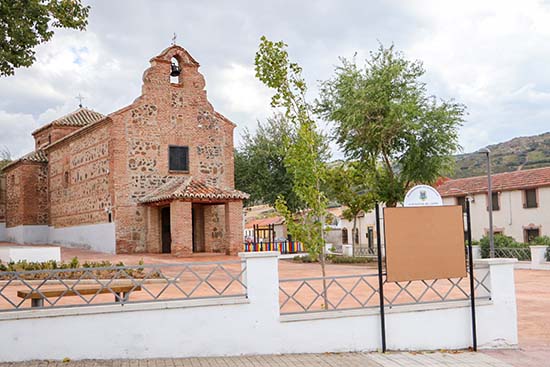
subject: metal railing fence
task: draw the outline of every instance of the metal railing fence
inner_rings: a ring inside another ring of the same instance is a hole
[[[364,247],[359,247],[357,246],[353,248],[353,256],[358,257],[368,257],[377,256],[377,249],[373,247],[374,248]]]
[[[247,295],[246,284],[243,277],[246,270],[245,261],[225,261],[220,262],[186,263],[99,267],[68,269],[0,272],[0,312],[13,311],[40,308],[74,307],[114,304],[120,305],[133,303],[243,296]]]
[[[494,252],[496,258],[515,258],[519,261],[531,261],[531,251],[529,247],[511,247],[507,248],[501,247],[495,247]]]
[[[293,279],[281,279],[279,288],[280,294],[280,314],[291,314],[369,308],[379,308],[379,296],[378,277],[376,273],[369,274],[334,276]],[[406,305],[469,300],[469,277],[465,278],[425,280],[401,282],[384,282],[384,293],[385,305],[389,308]],[[474,279],[476,299],[490,299],[489,276],[488,270],[482,269],[477,270]],[[326,288],[326,293],[322,290]]]

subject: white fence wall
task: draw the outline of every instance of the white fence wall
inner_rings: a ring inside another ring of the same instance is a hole
[[[5,240],[21,244],[58,244],[62,246],[83,248],[106,253],[115,253],[116,249],[115,227],[115,223],[101,223],[97,224],[75,226],[58,228],[44,225],[24,225],[5,229]],[[2,228],[0,228],[0,240],[2,240]]]
[[[0,222],[0,241],[7,241],[6,232],[6,224],[4,222]]]
[[[121,306],[94,306],[66,309],[35,310],[0,313],[0,361],[17,361],[39,359],[89,359],[218,356],[257,354],[369,351],[380,349],[380,323],[377,309],[370,309],[281,316],[279,310],[278,252],[240,254],[247,260],[246,278],[249,298],[242,297],[132,304]],[[395,307],[387,312],[387,334],[388,348],[396,350],[458,348],[466,348],[471,345],[470,310],[467,301]],[[489,266],[492,301],[478,301],[478,340],[480,347],[517,346],[517,334],[513,263],[510,259],[480,260],[479,266]]]

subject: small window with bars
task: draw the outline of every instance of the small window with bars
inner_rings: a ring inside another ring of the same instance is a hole
[[[189,172],[189,150],[187,146],[169,146],[169,170],[177,172]]]
[[[537,198],[537,194],[536,189],[528,189],[524,191],[525,198],[524,207],[527,208],[536,208],[538,207]]]
[[[492,209],[493,211],[497,211],[500,210],[499,196],[498,192],[492,192]],[[487,206],[487,210],[489,210],[489,206]]]

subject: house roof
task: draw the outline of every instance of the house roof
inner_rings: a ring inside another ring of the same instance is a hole
[[[242,200],[246,199],[250,196],[243,192],[233,189],[222,189],[205,183],[190,177],[175,177],[167,180],[168,181],[141,198],[140,202],[146,204],[177,199],[192,200],[192,199],[213,201],[222,200]]]
[[[262,218],[254,219],[246,223],[245,228],[253,228],[256,224],[260,227],[271,225],[276,225],[283,224],[285,220],[282,216],[272,216],[274,217]]]
[[[83,127],[93,123],[104,118],[104,115],[95,111],[82,107],[45,125],[36,130],[32,134],[34,135],[39,132],[51,126],[62,126]]]
[[[492,191],[508,191],[522,189],[550,186],[550,167],[541,168],[502,173],[492,175]],[[483,193],[488,191],[487,182],[487,176],[478,176],[476,177],[464,178],[445,181],[441,185],[436,188],[442,197],[459,196],[470,194]]]
[[[2,170],[6,170],[9,167],[11,167],[21,162],[47,163],[48,161],[47,157],[44,152],[43,150],[37,150],[23,156],[20,158],[11,162],[2,168]]]

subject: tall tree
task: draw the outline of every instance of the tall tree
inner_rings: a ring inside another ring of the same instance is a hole
[[[10,150],[5,146],[1,148],[0,149],[0,170],[12,161],[12,158]],[[2,174],[1,170],[0,173],[1,174]]]
[[[287,150],[286,138],[292,140],[292,127],[283,114],[276,114],[265,122],[259,122],[256,131],[252,133],[246,129],[243,135],[243,144],[237,150],[235,157],[235,181],[237,189],[250,193],[249,203],[255,204],[264,203],[274,206],[278,195],[286,198],[289,208],[293,211],[301,208],[301,204],[293,190],[293,176],[288,170],[284,163]]]
[[[361,168],[359,162],[347,162],[335,166],[330,169],[328,177],[329,197],[346,207],[342,214],[345,219],[353,222],[352,235],[352,243],[354,248],[358,245],[356,236],[357,228],[357,218],[361,212],[367,212],[375,207],[375,196],[370,188],[369,176]]]
[[[0,0],[0,76],[14,75],[14,69],[21,67],[29,67],[35,62],[35,53],[34,49],[37,45],[49,41],[54,35],[52,28],[70,28],[80,30],[84,30],[86,26],[90,7],[82,5],[81,0]]]
[[[379,200],[385,202],[387,206],[394,206],[403,199],[408,188],[415,183],[433,183],[440,176],[451,173],[453,165],[452,155],[460,149],[458,142],[458,129],[464,120],[465,106],[453,101],[437,101],[435,97],[428,95],[425,83],[420,80],[425,72],[421,61],[410,61],[392,47],[386,48],[381,45],[377,51],[371,53],[364,67],[359,67],[354,60],[341,59],[342,65],[337,67],[335,77],[322,83],[317,109],[326,118],[335,122],[335,139],[349,159],[360,161],[364,169],[369,170],[375,177],[373,189]]]
[[[285,199],[281,196],[276,203],[276,208],[285,218],[288,229],[295,239],[301,241],[312,256],[319,259],[323,277],[323,291],[326,307],[325,258],[325,222],[327,215],[327,197],[321,189],[326,181],[327,171],[326,161],[328,157],[328,151],[325,137],[318,131],[316,123],[312,117],[311,108],[305,97],[307,89],[305,81],[302,76],[302,69],[298,64],[290,61],[286,50],[287,46],[284,42],[273,42],[262,36],[255,60],[256,76],[267,86],[274,89],[275,93],[271,101],[271,105],[276,108],[282,108],[286,118],[292,125],[294,132],[294,138],[292,142],[286,139],[287,151],[284,161],[285,165],[294,178],[294,184],[293,189],[298,199],[304,203],[306,209],[297,215],[290,210]]]

